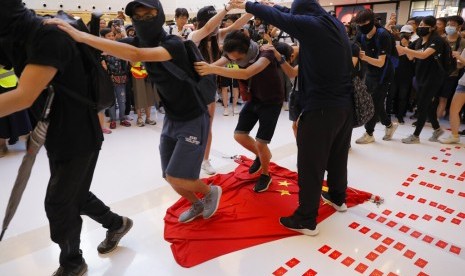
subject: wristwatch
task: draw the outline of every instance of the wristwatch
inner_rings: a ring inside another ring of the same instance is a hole
[[[278,62],[279,65],[281,65],[286,62],[286,57],[283,55],[281,55],[281,58]]]

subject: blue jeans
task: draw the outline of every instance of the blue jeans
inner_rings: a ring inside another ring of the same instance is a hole
[[[110,118],[111,121],[122,120],[120,121],[124,120],[125,112],[126,104],[125,106],[126,100],[126,94],[125,89],[126,85],[124,84],[114,84],[114,89],[115,95],[118,105],[119,112],[119,116],[120,117],[116,118],[116,104],[109,108]]]

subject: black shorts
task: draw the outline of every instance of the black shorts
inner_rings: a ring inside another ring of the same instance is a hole
[[[219,77],[219,81],[220,85],[221,88],[226,87],[230,87],[232,84],[233,88],[238,88],[239,86],[237,79],[233,79],[224,77]]]
[[[258,103],[250,101],[245,104],[240,113],[237,125],[235,131],[236,134],[249,134],[258,121],[259,127],[256,136],[256,140],[263,143],[269,144],[274,134],[278,119],[282,108],[282,104],[266,104]]]
[[[444,83],[439,95],[438,96],[440,97],[449,99],[450,98],[454,95],[456,88],[458,84],[458,77],[449,77],[445,79]]]

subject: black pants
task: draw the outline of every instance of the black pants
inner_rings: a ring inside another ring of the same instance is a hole
[[[299,122],[297,135],[298,155],[298,162],[299,206],[293,216],[300,224],[309,228],[314,228],[316,224],[320,200],[322,185],[325,169],[328,173],[327,181],[330,195],[335,204],[339,205],[345,202],[347,185],[347,163],[353,124],[353,116],[351,108],[326,108],[303,113]]]
[[[367,77],[366,79],[366,83],[368,91],[372,96],[375,109],[375,113],[371,120],[366,123],[365,126],[366,132],[371,135],[373,134],[378,119],[379,117],[380,122],[387,127],[391,125],[391,118],[387,115],[386,111],[385,102],[388,91],[390,86],[390,82],[384,82],[380,83],[379,79]]]
[[[386,109],[389,110],[389,105],[387,104],[392,102],[393,108],[396,112],[396,117],[399,119],[404,117],[406,113],[412,87],[412,79],[408,80],[396,79],[392,84],[390,90],[390,95],[387,100]]]
[[[442,84],[437,84],[431,83],[423,85],[418,83],[417,104],[417,118],[416,127],[414,133],[415,136],[419,136],[425,124],[427,116],[432,124],[433,129],[437,130],[440,126],[437,118],[438,96],[440,91],[442,87]]]
[[[80,235],[82,224],[81,215],[86,215],[98,222],[105,228],[112,230],[118,229],[122,224],[122,217],[111,212],[109,207],[107,206],[89,191],[98,157],[99,151],[86,153],[76,157],[64,160],[57,160],[49,157],[51,176],[48,186],[45,201],[45,208],[50,226],[51,239],[60,246],[61,251],[60,258],[60,266],[72,268],[81,264],[83,260],[80,251]]]

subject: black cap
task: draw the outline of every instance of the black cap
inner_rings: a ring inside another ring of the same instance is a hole
[[[208,21],[218,13],[214,7],[215,6],[207,6],[200,9],[197,14],[197,19],[199,22],[203,22],[205,23]]]
[[[138,5],[142,5],[151,8],[158,8],[158,0],[137,0],[129,3],[127,5],[125,9],[125,14],[126,14],[131,17],[133,16],[134,8]]]

